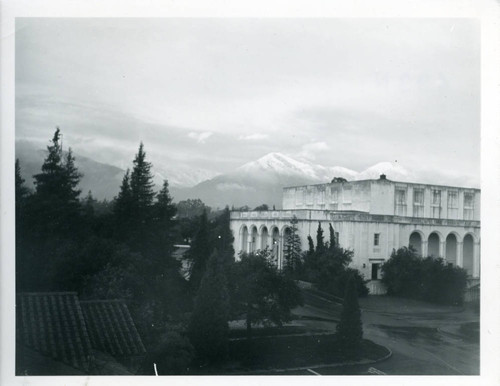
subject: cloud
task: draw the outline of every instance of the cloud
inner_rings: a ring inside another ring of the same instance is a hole
[[[257,133],[253,134],[243,136],[242,134],[238,139],[241,140],[251,140],[249,141],[256,140],[260,140],[269,138],[269,135],[265,134]]]
[[[214,134],[211,132],[190,132],[189,134],[188,132],[188,137],[194,139],[199,143],[205,143],[208,138]]]
[[[314,160],[316,157],[317,153],[329,150],[329,146],[323,141],[319,142],[315,142],[306,144],[302,146],[302,150],[301,151],[298,155],[303,158],[310,160]]]

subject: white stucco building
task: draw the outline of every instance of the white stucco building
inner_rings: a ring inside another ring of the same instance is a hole
[[[308,249],[307,236],[311,235],[314,241],[319,221],[322,226],[327,242],[329,223],[333,226],[340,246],[354,251],[352,266],[360,270],[367,279],[376,280],[380,278],[380,265],[389,258],[393,249],[411,245],[422,255],[440,257],[451,263],[465,268],[471,277],[479,277],[480,257],[480,189],[390,181],[382,174],[381,179],[332,183],[283,188],[283,210],[238,212],[231,212],[231,226],[234,236],[234,248],[237,254],[241,251],[253,251],[270,246],[278,260],[278,264],[282,265],[285,235],[289,231],[290,221],[294,215],[299,219],[298,227],[303,249]]]

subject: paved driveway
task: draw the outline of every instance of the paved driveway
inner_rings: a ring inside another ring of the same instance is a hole
[[[417,301],[383,296],[371,296],[360,300],[363,321],[364,337],[391,349],[394,355],[388,360],[373,365],[314,368],[314,372],[322,375],[335,374],[368,374],[376,372],[371,367],[389,375],[452,375],[479,374],[479,340],[461,334],[460,326],[466,323],[479,322],[479,316],[472,311],[456,307],[444,307]],[[305,306],[294,310],[295,315],[303,317],[297,323],[312,327],[334,330],[340,314],[340,306],[312,294],[307,294]],[[302,374],[315,375],[309,371],[294,371],[281,374]]]

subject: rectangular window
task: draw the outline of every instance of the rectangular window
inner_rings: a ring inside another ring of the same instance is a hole
[[[422,189],[414,189],[413,206],[413,216],[416,217],[423,217],[424,215],[424,190]]]
[[[458,192],[456,191],[448,191],[448,197],[447,201],[448,215],[447,217],[450,219],[458,219]]]
[[[439,190],[432,190],[431,211],[431,216],[434,218],[440,218],[441,212],[441,191]]]
[[[374,246],[379,246],[380,244],[380,233],[375,233],[374,236]]]
[[[399,216],[406,216],[407,201],[406,196],[407,193],[406,189],[396,189],[395,194],[395,214]]]
[[[313,190],[308,188],[307,191],[307,205],[312,205],[313,203],[314,193],[313,195]]]
[[[321,191],[319,191],[318,200],[318,204],[323,205],[325,202],[325,191],[323,190]]]
[[[303,189],[297,189],[295,193],[296,204],[297,206],[301,206],[304,202],[304,193]]]
[[[464,193],[464,220],[472,220],[474,216],[474,193]]]
[[[352,190],[350,186],[348,187],[344,187],[343,192],[343,208],[348,210],[349,209],[350,209],[352,201]]]

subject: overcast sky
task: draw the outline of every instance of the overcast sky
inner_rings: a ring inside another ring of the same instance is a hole
[[[37,141],[41,147],[47,144],[56,126],[60,126],[66,144],[79,154],[122,167],[130,165],[139,143],[143,141],[150,160],[163,165],[183,165],[223,173],[273,151],[280,152],[327,166],[339,165],[359,171],[380,161],[396,161],[410,170],[437,170],[479,178],[480,120],[480,23],[470,19],[18,19],[16,25],[16,138]]]

